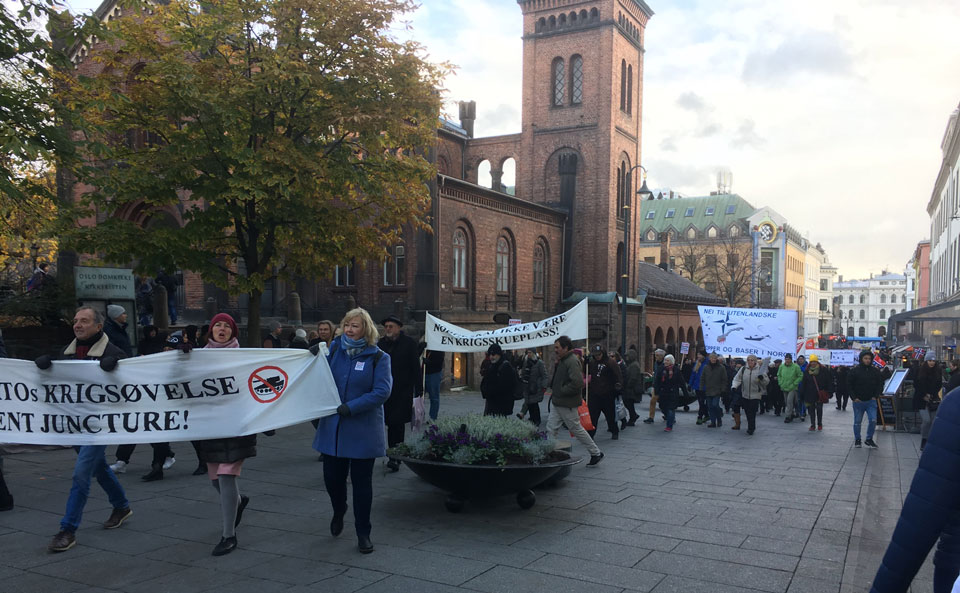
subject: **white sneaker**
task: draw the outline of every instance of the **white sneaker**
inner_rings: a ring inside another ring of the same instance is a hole
[[[120,474],[125,473],[127,464],[128,463],[121,460],[119,460],[109,466],[112,471],[116,474]]]
[[[162,465],[162,467],[163,471],[168,469],[174,465],[176,461],[175,457],[167,457]]]

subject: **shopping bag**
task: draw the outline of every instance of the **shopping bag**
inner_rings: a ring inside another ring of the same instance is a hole
[[[422,429],[424,424],[426,414],[425,409],[425,397],[414,397],[413,412],[411,423],[411,429],[414,431],[418,431]]]
[[[578,408],[578,413],[580,418],[580,422],[584,429],[588,431],[596,430],[590,416],[590,414],[588,406],[586,402],[583,400]]]
[[[616,407],[616,418],[619,420],[628,420],[629,416],[628,412],[623,402],[622,398],[618,397],[617,396],[615,405]]]

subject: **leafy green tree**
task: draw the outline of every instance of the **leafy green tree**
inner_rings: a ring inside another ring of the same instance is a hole
[[[0,201],[0,208],[28,207],[32,196],[52,196],[49,186],[38,182],[38,176],[34,174],[38,163],[49,163],[61,156],[68,157],[73,153],[69,135],[55,120],[51,97],[51,67],[63,61],[63,53],[55,50],[41,22],[58,17],[51,0],[22,0],[16,4],[0,3]]]
[[[263,284],[274,278],[318,277],[353,259],[381,258],[399,236],[401,225],[425,226],[429,195],[426,183],[436,172],[422,155],[435,141],[443,66],[427,62],[418,44],[396,40],[397,18],[414,7],[409,0],[221,0],[201,3],[173,0],[125,10],[125,17],[113,20],[91,57],[102,64],[104,74],[89,78],[65,77],[63,101],[74,109],[86,165],[75,170],[79,180],[94,188],[80,200],[101,223],[74,229],[69,244],[109,262],[136,261],[143,272],[174,266],[200,272],[203,278],[234,294],[249,293],[249,326],[257,328]],[[182,226],[141,224],[145,217],[166,212],[182,218]],[[251,344],[258,342],[257,332],[251,331]],[[140,224],[127,214],[136,210]]]

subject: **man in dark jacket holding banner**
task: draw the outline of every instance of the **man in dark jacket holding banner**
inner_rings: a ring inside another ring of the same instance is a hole
[[[75,533],[80,524],[84,507],[87,501],[91,481],[94,477],[107,494],[114,511],[103,525],[106,530],[120,527],[124,521],[132,515],[124,490],[107,463],[105,455],[106,445],[87,445],[74,448],[78,453],[65,514],[60,524],[60,530],[47,548],[52,552],[65,552],[76,544]],[[99,360],[100,369],[109,372],[115,369],[119,360],[126,357],[124,352],[111,343],[103,330],[104,318],[101,312],[90,307],[80,307],[75,313],[73,328],[76,338],[58,354],[57,360]],[[35,360],[38,369],[47,370],[52,366],[53,357],[44,355]]]

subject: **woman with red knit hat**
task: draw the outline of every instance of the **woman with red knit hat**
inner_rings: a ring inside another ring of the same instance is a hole
[[[244,458],[256,456],[256,434],[245,436],[206,440],[198,442],[198,451],[207,466],[207,473],[220,496],[223,524],[222,538],[213,550],[212,555],[219,556],[230,553],[237,547],[236,528],[240,522],[243,511],[249,502],[249,497],[239,495],[238,480]],[[237,324],[229,314],[219,313],[212,318],[205,348],[239,348]]]

